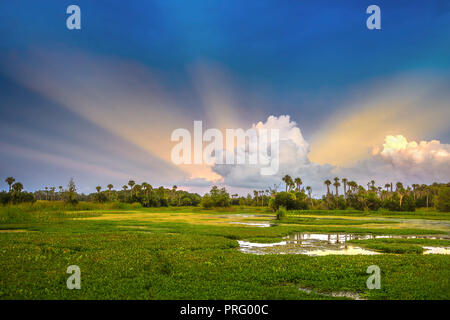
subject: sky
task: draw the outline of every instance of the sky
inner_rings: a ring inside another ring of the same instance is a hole
[[[381,186],[388,182],[425,183],[450,182],[450,1],[288,1],[262,0],[236,1],[170,1],[61,0],[31,1],[14,0],[0,3],[0,178],[13,177],[31,191],[49,186],[65,186],[72,176],[81,192],[94,192],[97,185],[104,187],[111,182],[117,189],[131,180],[169,187],[175,184],[181,189],[203,193],[214,184],[225,186],[233,192],[244,194],[253,189],[264,189],[278,185],[283,174],[298,176],[319,195],[327,190],[322,181],[339,176],[364,184],[373,179]],[[280,171],[274,176],[262,178],[257,167],[245,165],[175,165],[170,157],[172,147],[171,134],[177,127],[192,130],[195,119],[203,121],[204,128],[251,128],[255,126],[281,129]],[[73,3],[81,8],[81,30],[68,30],[66,8]],[[381,8],[381,30],[368,30],[366,8],[374,3]]]

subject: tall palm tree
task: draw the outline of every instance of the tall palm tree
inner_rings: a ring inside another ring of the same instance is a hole
[[[311,186],[306,186],[306,191],[307,189],[309,199],[311,203],[311,207],[313,206],[311,194],[312,193],[312,189]]]
[[[302,182],[301,178],[298,177],[294,179],[294,183],[296,186],[296,190],[299,191],[300,191],[300,188],[302,184]]]
[[[354,181],[349,181],[348,183],[349,189],[350,187],[349,192],[351,192],[353,194],[356,190],[358,186],[358,184]]]
[[[45,187],[46,196],[46,200],[48,201],[49,195],[49,191],[48,187]]]
[[[53,202],[55,199],[55,192],[56,188],[55,187],[51,187],[50,189],[51,199]]]
[[[428,209],[429,205],[429,196],[430,190],[428,186],[424,184],[422,184],[421,188],[425,194],[426,196],[426,206]]]
[[[151,191],[151,185],[146,182],[142,182],[142,184],[141,184],[143,188],[145,190],[145,194],[147,198],[148,197],[148,193],[150,189]]]
[[[387,183],[387,185],[386,183],[384,187],[386,188],[386,191],[389,191],[390,184]]]
[[[101,189],[101,186],[98,186],[96,187],[97,193],[100,193]]]
[[[108,196],[110,202],[111,200],[111,190],[112,190],[114,186],[112,184],[108,184],[107,186],[108,190]]]
[[[400,199],[400,208],[402,204],[402,200],[404,195],[405,190],[402,183],[401,182],[397,182],[396,185],[396,191],[399,195]]]
[[[124,197],[126,201],[127,198],[127,192],[128,186],[127,185],[123,185],[122,188],[124,192]]]
[[[412,184],[413,192],[413,196],[415,201],[416,199],[416,195],[418,190],[420,186],[417,184]]]
[[[16,183],[12,185],[12,190],[19,193],[23,190],[23,184],[19,182]]]
[[[327,196],[331,195],[330,194],[330,191],[329,186],[331,185],[331,181],[328,179],[324,181],[324,183],[327,187]]]
[[[128,184],[130,187],[130,191],[132,197],[133,194],[133,190],[132,192],[133,188],[134,184],[135,186],[135,181],[133,180],[129,180]]]
[[[5,179],[5,181],[9,186],[9,192],[11,192],[12,185],[15,181],[16,180],[12,177],[9,177]]]
[[[347,178],[343,178],[342,180],[344,189],[344,199],[346,199],[347,193],[347,187],[346,189],[348,181]]]
[[[58,187],[59,191],[59,200],[62,200],[63,196],[62,197],[63,193],[63,186],[60,186]]]
[[[338,188],[339,188],[341,184],[340,185],[339,179],[340,178],[336,177],[334,179],[335,183],[334,181],[333,186],[335,186],[336,190],[336,197],[339,197]]]
[[[290,190],[290,188],[293,183],[292,179],[289,175],[285,175],[282,179],[283,183],[284,181],[286,185],[286,191],[287,193],[289,188]]]

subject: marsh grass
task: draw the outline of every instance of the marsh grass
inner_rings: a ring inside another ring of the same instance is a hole
[[[334,256],[312,257],[301,255],[270,255],[258,256],[239,252],[237,239],[263,243],[278,242],[285,236],[294,232],[398,234],[412,235],[425,234],[449,234],[449,230],[429,230],[425,227],[415,229],[395,223],[367,225],[369,213],[349,213],[350,219],[328,219],[321,213],[316,214],[313,220],[291,213],[276,226],[263,228],[227,224],[223,214],[249,213],[269,215],[263,208],[233,207],[220,210],[183,207],[179,208],[155,208],[117,207],[113,204],[78,204],[74,206],[58,203],[38,202],[32,205],[8,206],[0,208],[0,228],[5,229],[24,229],[35,232],[0,232],[0,299],[334,299],[334,297],[302,292],[299,288],[310,288],[319,293],[343,292],[355,292],[368,299],[450,299],[450,257],[443,255],[420,255],[416,246],[448,244],[448,240],[414,239],[375,239],[360,241],[358,245],[378,246],[378,250],[395,253],[372,256]],[[67,267],[73,264],[80,266],[82,273],[82,290],[66,290]],[[382,273],[382,290],[367,290],[367,267],[374,264],[380,266]],[[241,215],[231,220],[244,219]],[[338,211],[339,216],[346,214]],[[430,213],[435,217],[440,214]]]

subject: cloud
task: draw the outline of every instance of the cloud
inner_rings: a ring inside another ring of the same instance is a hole
[[[402,134],[416,139],[436,136],[448,129],[448,120],[450,116],[450,110],[448,103],[450,96],[444,88],[448,86],[448,79],[425,75],[409,74],[389,80],[384,80],[379,83],[371,83],[368,87],[362,87],[351,96],[356,97],[349,100],[325,121],[311,138],[311,152],[309,156],[311,161],[342,166],[348,166],[369,157],[371,148],[383,141],[385,136],[395,134]]]
[[[418,143],[415,141],[408,141],[404,136],[400,135],[395,136],[387,135],[382,150],[374,147],[372,163],[379,162],[386,174],[392,174],[400,179],[409,183],[425,182],[430,183],[435,181],[446,182],[450,181],[450,144],[443,144],[436,140],[428,141],[421,141]]]
[[[267,176],[261,175],[260,169],[267,165],[253,164],[236,165],[216,164],[212,169],[223,177],[223,184],[235,187],[265,189],[276,186],[280,186],[282,177],[287,174],[294,176],[300,176],[303,180],[305,184],[310,184],[318,189],[324,178],[330,175],[334,167],[328,164],[323,165],[315,163],[311,163],[308,157],[309,149],[309,144],[304,138],[300,129],[296,123],[290,119],[290,115],[283,115],[278,117],[274,116],[269,116],[265,122],[261,122],[251,125],[253,129],[279,129],[279,171],[274,175]]]
[[[338,166],[330,164],[322,164],[309,160],[309,143],[304,139],[300,129],[295,122],[287,116],[270,116],[266,122],[259,122],[251,128],[280,129],[280,164],[278,173],[272,176],[261,176],[260,171],[260,165],[214,165],[213,170],[222,176],[224,185],[243,188],[255,189],[266,189],[275,185],[283,190],[282,177],[286,174],[302,178],[304,186],[308,185],[312,186],[314,195],[321,195],[326,191],[323,181],[337,176],[343,178],[356,181],[362,185],[373,179],[380,185],[387,183],[400,181],[406,184],[419,183],[446,182],[450,181],[450,144],[441,144],[438,140],[416,142],[407,140],[403,135],[394,136],[390,135],[386,136],[383,145],[373,146],[371,153],[368,149],[364,159],[347,166]]]

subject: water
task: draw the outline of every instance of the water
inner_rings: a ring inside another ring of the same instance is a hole
[[[357,292],[340,291],[328,293],[323,293],[315,291],[311,289],[305,288],[301,288],[300,286],[299,290],[308,294],[312,293],[325,296],[334,297],[343,297],[350,298],[356,300],[364,300],[366,299],[362,298],[361,297]]]
[[[442,247],[438,247],[424,246],[423,248],[425,249],[424,254],[446,254],[446,255],[450,254],[450,248]]]
[[[269,227],[273,225],[273,224],[266,222],[259,222],[261,223],[253,222],[230,222],[230,224],[235,224],[244,225],[260,227]]]
[[[350,240],[363,240],[383,238],[394,238],[413,239],[417,238],[440,239],[444,239],[447,237],[425,236],[380,235],[366,235],[345,233],[337,234],[309,233],[296,233],[285,237],[285,240],[275,243],[256,243],[245,241],[238,241],[241,252],[260,255],[267,254],[302,254],[312,256],[337,255],[375,255],[381,253],[345,243]],[[424,247],[426,251],[423,254],[449,254],[449,248],[431,247]]]

